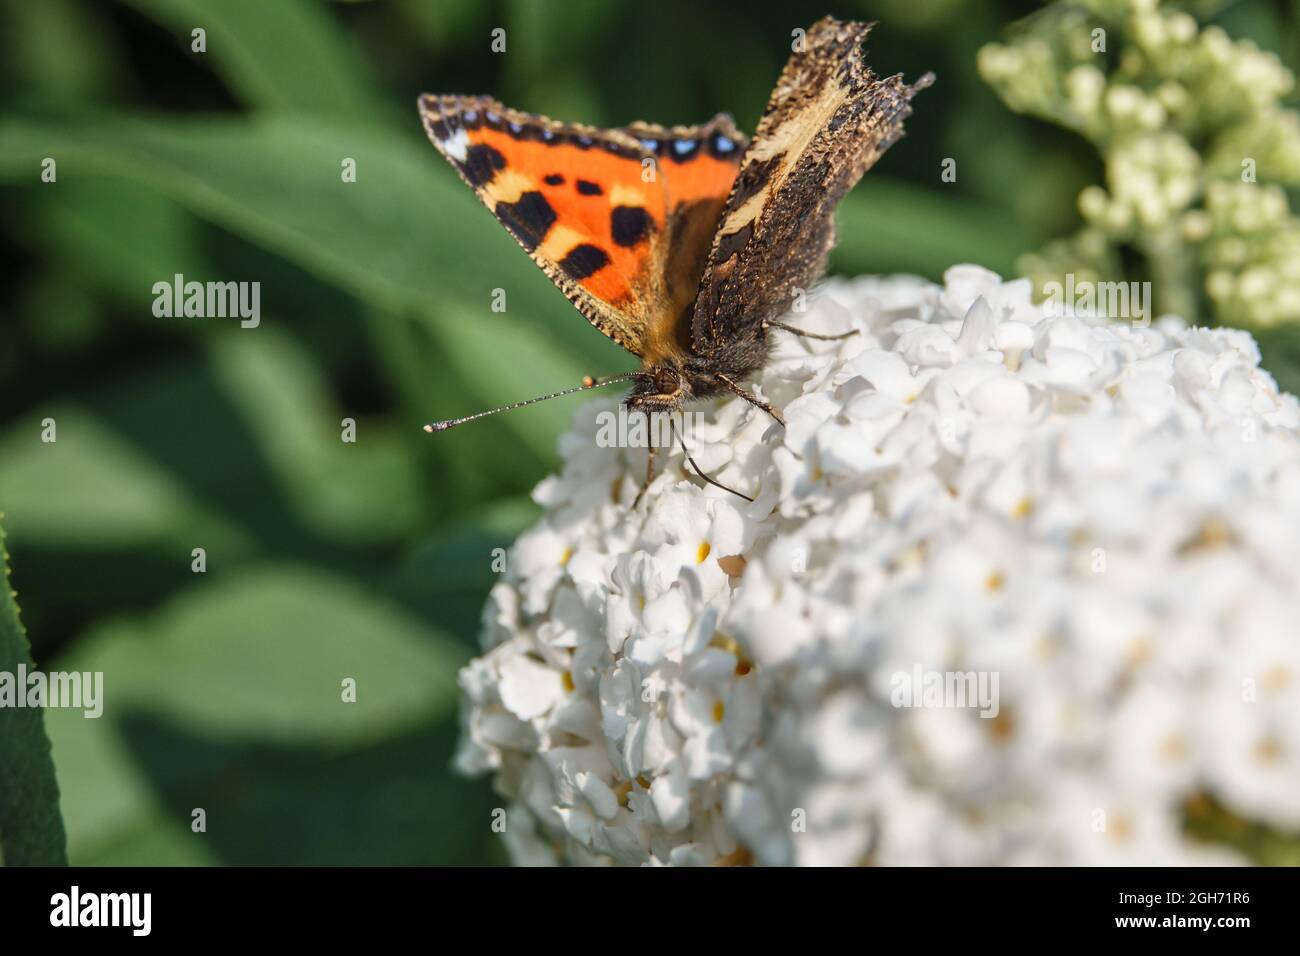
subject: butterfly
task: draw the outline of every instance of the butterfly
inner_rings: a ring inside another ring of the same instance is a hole
[[[641,359],[642,369],[474,415],[425,425],[427,431],[441,431],[488,414],[619,381],[633,382],[625,404],[647,413],[674,412],[690,401],[733,392],[784,424],[778,411],[743,386],[768,361],[771,329],[822,338],[778,321],[823,273],[834,238],[834,211],[841,199],[901,134],[912,96],[934,79],[929,73],[909,87],[900,76],[878,79],[863,62],[861,48],[872,25],[826,18],[796,40],[751,141],[722,113],[703,125],[666,127],[640,122],[613,130],[562,122],[507,108],[488,96],[424,95],[418,100],[422,121],[433,144],[554,283],[598,330]],[[646,483],[654,475],[653,446]]]

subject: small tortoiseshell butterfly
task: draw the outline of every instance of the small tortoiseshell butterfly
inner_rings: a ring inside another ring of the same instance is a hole
[[[751,142],[722,114],[700,126],[667,128],[641,122],[612,130],[565,123],[509,109],[487,96],[423,95],[418,104],[429,138],[489,209],[585,317],[600,331],[642,359],[643,369],[627,375],[589,380],[556,396],[628,379],[634,383],[625,404],[645,412],[676,411],[686,402],[732,391],[782,421],[776,410],[744,389],[742,382],[766,363],[769,328],[809,335],[776,320],[822,275],[834,238],[834,211],[839,201],[901,133],[912,95],[933,81],[930,73],[910,87],[898,76],[880,80],[862,61],[861,48],[872,24],[840,22],[827,17],[810,28],[782,71]],[[438,432],[502,409],[424,426]]]

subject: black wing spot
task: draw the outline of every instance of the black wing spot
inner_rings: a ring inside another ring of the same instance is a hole
[[[575,184],[578,192],[583,195],[598,196],[603,194],[602,188],[596,183],[581,179],[578,179]]]
[[[450,138],[452,134],[443,117],[426,116],[426,126],[431,135],[440,142],[444,141]]]
[[[532,252],[545,236],[556,220],[556,213],[544,196],[539,191],[530,191],[522,194],[517,202],[511,203],[498,203],[494,209],[499,220],[515,235],[528,251]]]
[[[580,281],[594,274],[610,262],[608,255],[597,246],[589,244],[582,244],[573,248],[557,265],[569,276],[576,281]]]
[[[544,181],[547,185],[554,186],[559,186],[564,184],[565,180],[564,176],[557,174],[550,174],[544,177]]]
[[[468,148],[465,161],[461,165],[465,178],[475,187],[481,187],[491,182],[496,173],[505,167],[506,163],[505,157],[495,148],[487,144],[475,144]]]
[[[617,206],[611,211],[611,233],[614,242],[623,247],[632,247],[645,239],[651,231],[652,222],[644,207]]]

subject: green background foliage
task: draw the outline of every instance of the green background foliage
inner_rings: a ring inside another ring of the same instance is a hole
[[[66,863],[65,835],[59,809],[59,796],[48,739],[43,730],[41,710],[15,707],[24,697],[19,691],[23,669],[32,670],[30,648],[21,621],[15,595],[9,582],[3,530],[0,528],[0,674],[7,674],[8,691],[15,696],[0,713],[0,864],[53,866]]]
[[[555,439],[574,406],[552,402],[430,438],[419,425],[632,367],[633,360],[588,327],[426,144],[413,104],[421,91],[490,93],[519,108],[600,124],[699,122],[724,109],[751,130],[789,49],[791,31],[825,15],[880,20],[867,52],[878,73],[936,71],[937,85],[918,96],[907,134],[843,204],[836,273],[909,271],[937,279],[948,265],[972,260],[1009,275],[1017,256],[1076,226],[1075,195],[1100,176],[1099,159],[1073,134],[1008,112],[978,79],[974,54],[1035,3],[941,0],[627,4],[609,0],[396,0],[356,4],[298,0],[1,0],[0,239],[10,278],[0,303],[0,500],[32,654],[42,668],[104,672],[105,714],[97,721],[63,709],[45,714],[74,864],[491,863],[505,859],[489,823],[495,799],[487,782],[460,779],[448,768],[457,733],[456,669],[475,652],[478,612],[493,577],[490,557],[534,517],[528,491],[556,462]],[[262,325],[247,330],[231,319],[155,318],[152,285],[179,273],[196,280],[261,282]],[[1292,3],[1244,0],[1217,12],[1215,21],[1300,65],[1300,14]],[[943,158],[958,159],[958,182],[940,183]],[[357,680],[357,703],[340,703],[340,681]],[[57,160],[57,183],[39,181],[43,158]],[[507,52],[489,51],[493,28],[507,30]],[[357,420],[356,444],[339,440],[344,417]],[[192,28],[206,29],[207,53],[191,52]],[[191,572],[192,549],[206,549],[207,573]],[[42,419],[56,419],[57,442],[40,441]],[[507,313],[490,311],[495,288],[507,290]],[[207,833],[191,832],[193,809],[206,810]],[[342,182],[343,159],[356,160],[357,182]]]

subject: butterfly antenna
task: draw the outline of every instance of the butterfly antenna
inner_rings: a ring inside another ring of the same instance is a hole
[[[623,381],[633,380],[642,373],[633,372],[601,378],[586,377],[581,385],[527,400],[512,403],[464,417],[433,422],[424,425],[424,430],[430,433],[441,432],[471,421],[501,412],[531,405],[545,401]]]

